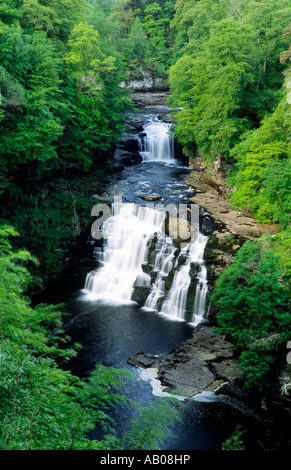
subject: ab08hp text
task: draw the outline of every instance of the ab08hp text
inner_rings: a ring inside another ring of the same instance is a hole
[[[155,455],[147,455],[144,460],[144,464],[157,465],[157,464],[166,465],[164,464],[171,465],[184,465],[188,463],[190,459],[190,455],[174,455],[170,454],[168,455],[160,454],[162,455],[157,455],[153,454]]]

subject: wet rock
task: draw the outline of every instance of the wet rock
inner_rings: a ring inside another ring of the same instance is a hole
[[[238,381],[243,374],[237,367],[237,362],[234,356],[232,344],[226,341],[224,337],[215,335],[210,326],[200,324],[194,329],[192,338],[176,346],[169,355],[153,356],[140,352],[128,360],[129,363],[142,368],[154,367],[158,369],[157,377],[161,382],[163,389],[168,392],[177,393],[183,391],[183,395],[191,397],[206,390],[218,391],[223,387],[226,392],[228,384],[230,389],[239,388]]]
[[[169,391],[171,392],[178,391],[190,397],[205,390],[214,382],[215,378],[214,374],[209,369],[200,359],[198,355],[193,354],[193,356],[184,362],[177,361],[177,363],[174,362],[163,368],[159,368],[158,377],[164,387],[165,391]]]
[[[131,299],[132,301],[137,302],[140,306],[144,306],[145,302],[151,291],[151,286],[135,286],[134,289]]]
[[[147,354],[142,352],[138,352],[135,356],[133,356],[128,359],[128,363],[134,366],[135,367],[147,368],[151,367],[155,367],[156,363],[158,359],[158,356],[154,355]]]
[[[136,92],[131,94],[133,103],[137,108],[141,108],[150,107],[150,108],[157,107],[158,110],[160,106],[161,107],[165,107],[167,104],[167,100],[171,93],[167,92]]]
[[[116,147],[116,149],[121,149],[134,153],[138,153],[139,150],[138,139],[137,135],[133,135],[132,134],[128,135],[124,135],[118,143]]]
[[[163,199],[162,198],[162,196],[158,194],[152,194],[148,195],[138,194],[137,196],[141,199],[146,201],[151,202],[159,200]]]
[[[140,154],[138,153],[132,153],[132,152],[121,149],[116,149],[114,156],[114,161],[117,162],[121,162],[121,164],[127,166],[137,164],[141,162],[142,158]]]
[[[126,153],[128,154],[124,156],[123,155],[121,160],[124,165],[127,166],[131,165],[135,165],[142,162],[142,158],[140,154],[132,154]]]
[[[227,382],[233,382],[241,376],[241,371],[239,371],[234,363],[230,360],[225,360],[217,363],[213,362],[212,366],[215,373],[216,377],[222,377],[222,378],[227,380]]]

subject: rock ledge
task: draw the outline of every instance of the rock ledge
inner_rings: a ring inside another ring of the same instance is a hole
[[[237,388],[237,383],[242,374],[237,368],[237,363],[233,353],[233,346],[222,336],[215,335],[210,326],[201,324],[195,328],[192,338],[176,346],[170,354],[158,356],[140,352],[128,359],[128,363],[136,367],[146,369],[157,369],[157,377],[160,381],[164,392],[185,396],[190,398],[204,391],[213,391],[219,393],[225,393],[226,388],[233,389]]]

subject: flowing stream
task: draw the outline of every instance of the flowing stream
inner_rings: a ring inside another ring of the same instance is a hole
[[[113,174],[105,193],[112,198],[111,214],[101,225],[102,241],[96,248],[96,268],[87,274],[84,288],[70,299],[69,305],[71,318],[67,326],[68,332],[74,339],[82,344],[82,349],[72,364],[72,372],[85,377],[97,363],[130,369],[137,373],[137,381],[128,391],[129,396],[146,406],[153,400],[163,399],[155,379],[142,371],[138,371],[127,363],[128,358],[140,351],[155,354],[169,354],[176,345],[190,338],[196,325],[207,320],[208,302],[207,268],[204,262],[204,251],[212,229],[211,218],[197,207],[189,207],[189,198],[193,190],[183,182],[190,169],[176,159],[170,124],[166,124],[154,114],[146,112],[140,116],[144,121],[143,133],[137,136],[142,162],[125,168],[122,172]],[[186,403],[183,420],[177,427],[174,439],[164,444],[164,449],[195,450],[219,449],[222,443],[232,432],[237,422],[243,422],[246,418],[246,411],[220,398],[214,399],[212,395],[206,394]],[[123,414],[118,421],[121,429],[125,418]],[[150,202],[152,194],[156,199]]]
[[[207,282],[207,271],[204,263],[203,256],[208,237],[200,232],[198,208],[192,209],[190,224],[187,219],[187,207],[177,199],[176,204],[150,204],[143,206],[134,202],[124,202],[120,196],[112,205],[112,214],[102,225],[103,249],[99,257],[100,267],[86,276],[85,291],[89,300],[96,300],[123,305],[134,300],[134,289],[139,288],[150,288],[150,292],[144,302],[144,308],[158,311],[173,320],[190,322],[195,326],[206,318]],[[155,116],[151,117],[144,127],[143,139],[138,138],[140,152],[145,162],[167,162],[176,165],[171,125],[161,121]],[[187,297],[190,285],[193,281],[198,283],[191,308],[186,309]],[[194,264],[198,266],[198,274],[195,278],[191,277],[191,268]],[[165,291],[165,285],[171,274],[173,279],[169,292]],[[171,235],[182,239],[175,243]],[[166,230],[166,216],[171,229]],[[152,283],[152,274],[156,275],[156,280]]]

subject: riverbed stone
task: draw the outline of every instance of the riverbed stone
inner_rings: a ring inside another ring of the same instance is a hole
[[[138,303],[140,306],[144,306],[145,303],[151,291],[151,286],[135,286],[131,297],[131,300]]]
[[[139,198],[148,202],[152,202],[163,199],[162,198],[162,196],[158,194],[148,194],[142,195],[144,194],[139,194],[138,196]]]
[[[190,397],[207,389],[215,380],[215,376],[203,362],[201,362],[199,356],[193,354],[193,357],[187,361],[183,362],[178,361],[176,365],[174,364],[169,367],[159,368],[158,377],[163,385],[164,390],[176,393],[178,392]]]
[[[152,92],[150,91],[140,92],[136,91],[138,92],[133,92],[131,95],[133,103],[135,107],[143,109],[148,108],[156,108],[158,112],[160,108],[167,106],[167,101],[170,94],[169,92]]]
[[[226,391],[226,384],[232,383],[236,384],[238,380],[242,377],[242,372],[238,369],[236,360],[234,356],[232,344],[227,341],[223,336],[217,336],[209,325],[201,324],[194,329],[192,337],[188,340],[176,346],[169,355],[153,356],[141,352],[129,358],[128,362],[136,367],[146,368],[150,367],[158,370],[157,376],[164,390],[171,393],[182,393],[186,396],[191,397],[206,390],[220,390],[223,385]]]

